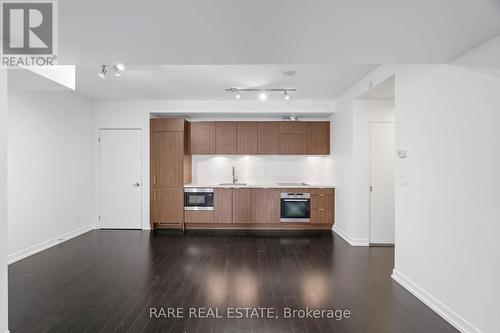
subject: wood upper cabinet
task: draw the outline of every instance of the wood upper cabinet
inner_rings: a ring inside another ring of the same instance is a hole
[[[306,134],[307,128],[307,122],[295,121],[282,121],[284,122],[279,122],[279,133],[282,134]]]
[[[291,134],[287,133],[285,134],[279,134],[279,154],[284,155],[304,155],[307,153],[307,149],[306,134]]]
[[[335,197],[334,193],[334,189],[312,189],[311,192],[311,223],[332,224],[334,223],[334,201]]]
[[[287,122],[279,122],[279,154],[286,155],[303,155],[307,154],[307,143],[306,139],[307,127],[307,122],[292,121]]]
[[[233,223],[253,223],[254,218],[253,209],[253,194],[252,196],[253,189],[233,189]]]
[[[229,223],[233,222],[233,189],[215,188],[214,191],[214,222],[219,223]]]
[[[184,192],[183,188],[156,188],[152,190],[151,218],[153,223],[166,224],[182,224],[184,217]]]
[[[218,154],[237,154],[237,144],[236,146],[237,139],[236,132],[237,134],[236,122],[215,122],[215,146],[216,144],[215,153]]]
[[[237,122],[237,141],[236,139],[237,147],[237,154],[253,155],[258,154],[258,122]]]
[[[263,155],[275,155],[279,154],[279,132],[280,122],[275,122],[270,121],[266,122],[258,122],[258,154]]]
[[[151,147],[152,181],[153,187],[183,187],[184,136],[183,132],[153,132],[151,134]]]
[[[330,122],[326,121],[319,122],[307,122],[307,149],[306,153],[310,155],[326,155],[330,154]]]
[[[223,154],[230,155],[234,154],[247,155],[271,155],[275,154],[286,155],[328,155],[330,151],[330,123],[326,121],[311,122],[301,121],[244,121],[236,122],[226,121],[206,122],[191,122],[189,141],[190,153],[210,155],[215,154]],[[175,123],[159,125],[152,124],[152,128],[175,128]]]
[[[150,130],[153,131],[175,131],[180,132],[184,131],[185,121],[184,119],[180,118],[154,118],[156,119],[151,119],[150,124]]]
[[[253,219],[255,223],[280,223],[280,196],[281,190],[277,189],[254,189],[253,192],[254,217]]]
[[[191,134],[190,139],[191,154],[209,154],[207,155],[215,154],[216,151],[215,146],[215,122],[191,122]]]

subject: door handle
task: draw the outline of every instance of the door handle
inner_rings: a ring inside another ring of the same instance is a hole
[[[134,187],[140,187],[141,186],[139,182],[137,182],[131,185]]]

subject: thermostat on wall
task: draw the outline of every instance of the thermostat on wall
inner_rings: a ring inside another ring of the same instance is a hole
[[[398,153],[398,157],[401,158],[406,158],[407,156],[407,150],[399,150],[397,151]]]

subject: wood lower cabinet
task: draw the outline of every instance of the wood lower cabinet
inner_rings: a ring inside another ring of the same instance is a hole
[[[326,224],[334,224],[334,198],[335,198],[333,189],[312,189],[311,192],[311,223]]]
[[[258,154],[258,122],[237,122],[237,141],[236,139],[237,146],[237,154],[254,155]]]
[[[233,217],[233,223],[253,223],[254,219],[253,206],[253,194],[252,196],[253,189],[233,189],[232,197]]]
[[[188,224],[193,223],[212,223],[214,220],[214,212],[212,211],[184,211],[184,223]]]
[[[151,216],[153,223],[164,224],[182,224],[184,219],[184,188],[156,188],[152,190],[152,195]]]
[[[190,141],[191,145],[191,154],[216,154],[215,143],[215,122],[192,122],[191,125]]]
[[[215,122],[215,136],[216,154],[237,154],[237,133],[236,122]]]
[[[256,223],[280,223],[280,195],[281,191],[278,189],[253,189],[253,199],[254,221]]]
[[[233,223],[233,189],[215,188],[214,191],[214,222],[219,223]]]

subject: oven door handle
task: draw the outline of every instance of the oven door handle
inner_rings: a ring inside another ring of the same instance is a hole
[[[305,202],[309,201],[309,199],[284,199],[285,202]]]

